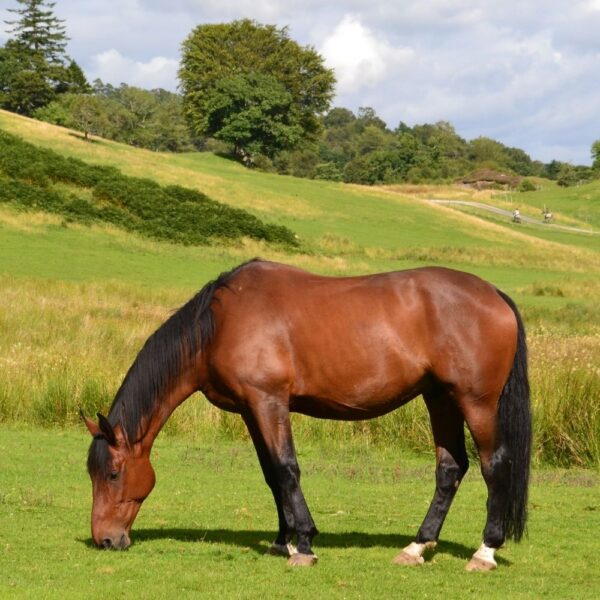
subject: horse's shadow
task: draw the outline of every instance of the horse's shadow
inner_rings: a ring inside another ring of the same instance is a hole
[[[258,554],[265,554],[275,536],[275,531],[253,530],[207,529],[163,528],[138,529],[132,537],[133,547],[137,541],[167,540],[171,539],[181,542],[212,543],[218,543],[248,548]],[[315,540],[315,549],[322,548],[366,548],[379,547],[390,548],[397,552],[414,540],[414,536],[358,532],[328,533],[321,533]],[[436,549],[436,554],[445,553],[460,559],[467,560],[471,557],[475,549],[458,543],[440,540]],[[500,557],[496,557],[497,563],[508,565],[509,561]],[[89,538],[81,541],[90,547],[94,546],[93,541]]]

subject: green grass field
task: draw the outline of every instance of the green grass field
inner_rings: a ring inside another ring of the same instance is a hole
[[[124,173],[197,188],[215,199],[251,211],[265,221],[288,226],[301,237],[302,250],[286,250],[251,240],[187,247],[147,240],[111,227],[73,225],[57,216],[0,207],[0,597],[79,597],[106,594],[144,597],[191,596],[238,598],[265,596],[265,590],[276,597],[450,597],[595,598],[600,587],[595,558],[598,554],[600,438],[600,239],[557,232],[540,227],[516,227],[502,220],[425,203],[424,198],[466,198],[509,206],[516,200],[447,186],[400,186],[374,189],[251,172],[232,162],[207,154],[168,155],[144,151],[102,140],[87,143],[66,130],[0,111],[0,127],[29,141],[90,162],[118,166]],[[88,441],[77,418],[79,406],[90,414],[108,409],[118,385],[146,338],[171,312],[216,274],[256,255],[327,274],[355,274],[438,264],[474,272],[508,292],[520,306],[528,328],[535,436],[530,538],[501,552],[498,572],[485,575],[463,573],[465,562],[481,540],[486,492],[475,464],[458,495],[432,563],[414,570],[391,566],[390,560],[415,532],[426,511],[433,489],[433,456],[427,416],[420,399],[384,418],[362,423],[342,423],[294,418],[307,498],[323,535],[316,539],[317,568],[299,572],[286,569],[285,561],[263,556],[275,528],[274,506],[239,418],[212,409],[200,396],[189,400],[174,414],[154,448],[159,483],[138,517],[136,543],[127,554],[99,552],[89,546],[90,484],[84,467]],[[536,215],[544,202],[572,224],[599,227],[600,184],[564,190],[547,183],[550,202],[537,192],[516,195],[523,213]]]
[[[485,515],[485,487],[475,465],[461,486],[444,528],[438,550],[423,567],[402,567],[390,564],[392,557],[413,538],[433,492],[433,457],[425,459],[391,448],[366,451],[362,444],[299,446],[305,493],[321,534],[314,540],[319,562],[313,569],[289,569],[283,559],[264,555],[274,536],[276,517],[272,500],[249,442],[194,442],[180,438],[159,438],[152,455],[158,484],[141,511],[134,526],[132,547],[126,552],[101,552],[92,547],[89,529],[90,485],[82,460],[90,439],[82,432],[3,428],[0,440],[0,520],[2,527],[0,562],[0,596],[5,597],[58,598],[111,597],[162,598],[185,597],[222,598],[357,598],[411,597],[416,598],[597,598],[600,581],[596,558],[600,546],[595,532],[600,528],[600,478],[589,471],[536,470],[531,492],[529,536],[519,546],[512,543],[498,553],[498,571],[485,574],[467,574],[463,568],[480,541]]]

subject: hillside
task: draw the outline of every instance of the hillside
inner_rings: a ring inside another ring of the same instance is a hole
[[[72,157],[67,158],[52,150],[40,148],[0,129],[0,203],[27,211],[43,211],[61,216],[69,223],[75,222],[88,224],[99,223],[114,225],[124,230],[155,239],[188,245],[204,245],[216,240],[230,241],[244,237],[294,247],[298,244],[292,231],[282,226],[265,224],[245,210],[214,201],[199,191],[179,186],[161,186],[151,179],[126,176],[114,167],[92,165]]]
[[[539,214],[539,203],[546,203],[562,218],[585,227],[600,222],[600,183],[588,184],[574,200],[574,190],[552,187],[548,191],[514,195],[510,198],[489,192],[474,192],[451,187],[417,186],[373,188],[307,180],[250,171],[233,162],[206,153],[174,154],[154,153],[99,139],[91,143],[84,142],[80,136],[68,130],[0,111],[0,128],[23,137],[27,141],[91,163],[117,167],[126,175],[150,178],[163,185],[181,185],[199,190],[214,200],[248,210],[265,221],[288,226],[308,247],[308,255],[294,257],[290,260],[309,263],[320,270],[362,272],[438,262],[469,268],[488,277],[491,271],[497,273],[497,283],[514,289],[517,280],[545,279],[554,280],[569,274],[597,270],[600,239],[552,231],[539,227],[516,227],[506,220],[491,219],[486,215],[461,213],[454,209],[428,204],[426,198],[487,198],[502,206],[514,206],[517,202],[523,214]]]

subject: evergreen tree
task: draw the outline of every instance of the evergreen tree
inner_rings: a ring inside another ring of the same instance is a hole
[[[21,7],[8,10],[18,16],[17,20],[5,21],[11,28],[9,32],[12,36],[0,51],[0,107],[30,116],[36,109],[45,106],[60,94],[68,92],[85,93],[90,89],[79,66],[67,56],[65,49],[68,39],[65,32],[64,21],[55,16],[53,10],[55,3],[44,0],[15,0]]]
[[[68,58],[65,51],[67,41],[66,30],[63,20],[56,17],[53,12],[55,2],[48,2],[44,0],[16,0],[23,8],[7,9],[18,16],[18,20],[5,22],[13,27],[11,31],[15,44],[31,55],[41,55],[49,66],[63,66]]]

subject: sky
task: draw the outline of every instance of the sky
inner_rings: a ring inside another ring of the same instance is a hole
[[[92,82],[96,77],[118,86],[122,82],[146,88],[162,87],[176,92],[181,43],[197,25],[245,18],[289,28],[290,37],[302,45],[312,45],[335,71],[337,82],[334,105],[357,111],[360,106],[371,106],[392,130],[401,122],[411,125],[448,120],[466,140],[484,135],[528,152],[532,158],[546,162],[554,159],[580,164],[591,164],[590,147],[600,134],[600,0],[385,0],[219,0],[56,0],[55,15],[65,20],[70,41],[67,49]],[[0,0],[0,21],[13,18],[5,9],[17,6],[16,0]],[[0,31],[0,45],[8,38],[5,25]]]

